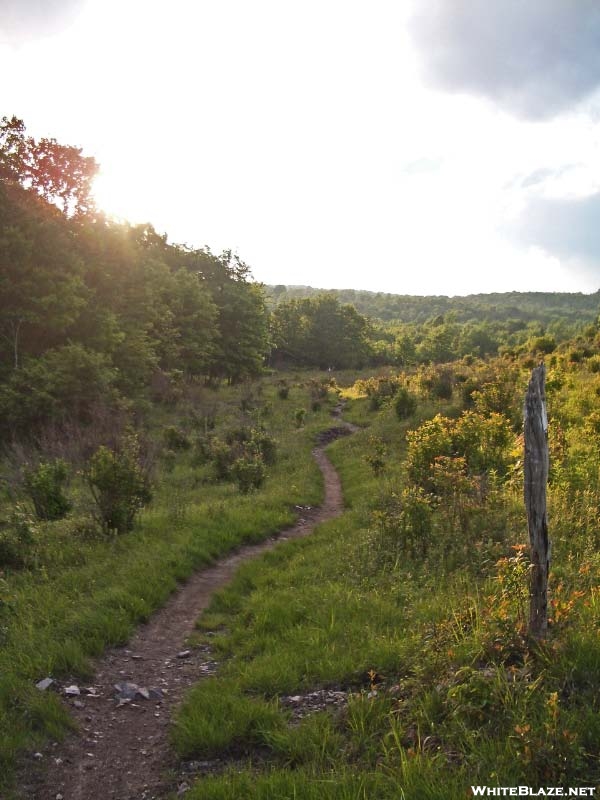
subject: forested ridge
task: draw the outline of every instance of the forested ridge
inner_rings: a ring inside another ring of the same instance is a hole
[[[277,304],[291,300],[313,297],[326,291],[334,296],[342,303],[351,304],[362,314],[370,318],[387,322],[391,321],[421,323],[437,316],[451,313],[457,322],[522,320],[528,322],[533,319],[547,325],[559,318],[571,323],[582,322],[594,318],[600,303],[600,290],[593,293],[533,292],[513,292],[472,294],[464,296],[451,296],[433,295],[421,296],[350,289],[325,290],[306,286],[268,285],[267,289],[272,302]]]

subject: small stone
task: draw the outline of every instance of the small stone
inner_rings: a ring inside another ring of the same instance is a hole
[[[55,797],[55,800],[63,800],[63,795],[61,793],[57,793]]]
[[[122,682],[114,685],[114,687],[118,693],[118,698],[121,700],[127,699],[131,700],[135,699],[140,687],[137,684],[129,682]]]
[[[85,703],[79,700],[74,700],[73,702],[73,706],[79,709],[81,709],[85,708]]]
[[[63,759],[59,758],[55,758],[54,760],[56,765],[58,766],[62,765],[63,761]]]
[[[191,650],[187,649],[188,650],[184,650],[177,653],[177,658],[182,659],[189,658],[191,655]]]
[[[54,679],[48,677],[36,683],[36,688],[40,691],[44,691],[51,687],[55,683]]]
[[[43,754],[41,752],[37,752],[33,754],[33,758],[37,760],[41,760],[43,758]]]
[[[63,690],[65,695],[68,696],[79,696],[80,694],[80,690],[78,686],[76,685],[70,685]]]

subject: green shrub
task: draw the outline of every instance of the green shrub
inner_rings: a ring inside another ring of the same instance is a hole
[[[246,469],[242,466],[233,469],[237,461],[251,463],[258,460],[264,464],[273,465],[276,460],[276,442],[262,426],[252,429],[245,427],[230,430],[226,435],[225,441],[215,437],[211,439],[209,445],[210,458],[213,462],[216,479],[221,480],[232,478],[239,481],[239,474]]]
[[[383,399],[381,395],[374,393],[369,396],[369,407],[368,405],[370,411],[376,411],[380,409],[383,403]]]
[[[374,436],[370,436],[368,441],[369,451],[365,456],[365,460],[369,465],[373,471],[374,475],[378,477],[383,473],[386,465],[387,447],[384,441],[380,437]]]
[[[289,395],[290,387],[286,382],[282,381],[277,391],[279,398],[284,400],[288,399]]]
[[[393,563],[400,557],[422,558],[427,552],[432,541],[434,501],[419,487],[405,487],[399,494],[392,493],[381,500],[371,515],[372,529],[378,533],[378,539],[372,542],[378,562]]]
[[[238,458],[233,464],[231,468],[231,475],[236,481],[241,492],[245,494],[254,489],[258,489],[263,484],[266,477],[266,467],[262,457],[258,454]]]
[[[250,439],[248,443],[248,449],[257,451],[267,465],[271,465],[275,464],[277,456],[277,445],[275,439],[263,429],[261,428],[252,430]]]
[[[177,459],[177,453],[171,449],[166,449],[161,455],[161,460],[164,468],[166,472],[171,473],[175,466]]]
[[[209,434],[201,434],[196,437],[193,445],[192,464],[195,467],[201,466],[210,461],[212,452],[212,441],[214,437]]]
[[[137,437],[131,435],[125,438],[118,449],[112,450],[104,446],[100,447],[89,461],[85,473],[86,479],[96,506],[96,514],[104,532],[125,533],[133,528],[135,517],[141,508],[148,504],[152,497],[149,480],[140,463],[140,450]]]
[[[213,437],[210,441],[210,458],[213,463],[216,480],[223,480],[229,478],[231,467],[235,458],[233,455],[232,446],[218,437]]]
[[[64,492],[69,477],[67,463],[61,459],[57,459],[51,462],[41,462],[35,467],[26,467],[23,473],[25,490],[32,500],[38,520],[55,520],[63,518],[73,507]]]
[[[86,423],[92,422],[94,410],[101,400],[110,404],[115,400],[114,384],[116,372],[105,355],[91,351],[78,344],[72,344],[46,351],[41,357],[29,359],[20,369],[12,371],[5,381],[0,384],[0,431],[6,433],[30,434],[38,431],[45,425],[67,418]]]
[[[168,449],[173,451],[190,449],[191,445],[190,439],[185,432],[175,426],[167,426],[163,432],[163,439],[165,444]]]
[[[13,509],[9,518],[0,529],[0,566],[19,568],[27,565],[32,547],[35,543],[38,533],[37,525],[34,518],[24,504],[17,504]]]
[[[437,377],[433,380],[430,391],[433,399],[448,400],[452,399],[453,392],[452,377],[450,373],[446,372],[440,372]]]
[[[225,438],[228,445],[239,445],[244,444],[249,441],[252,435],[252,429],[246,426],[242,426],[231,429],[226,433]]]
[[[416,398],[404,387],[400,387],[397,391],[394,403],[395,412],[399,420],[404,420],[410,417],[416,411],[417,405]]]

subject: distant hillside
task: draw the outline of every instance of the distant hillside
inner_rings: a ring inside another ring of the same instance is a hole
[[[344,289],[330,291],[341,302],[353,305],[363,315],[386,322],[421,323],[441,315],[452,314],[456,322],[469,322],[519,320],[526,322],[534,320],[546,325],[559,319],[567,323],[576,325],[596,320],[600,311],[600,291],[592,294],[575,293],[519,292],[481,294],[451,297],[402,295],[361,290]],[[308,286],[287,286],[280,285],[265,287],[274,305],[289,300],[315,296],[326,291]]]

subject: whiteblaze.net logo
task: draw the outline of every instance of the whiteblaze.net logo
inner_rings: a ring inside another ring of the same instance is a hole
[[[596,787],[573,787],[569,788],[559,787],[547,787],[535,788],[526,786],[508,787],[471,786],[471,791],[473,796],[496,797],[593,797],[596,791]]]

